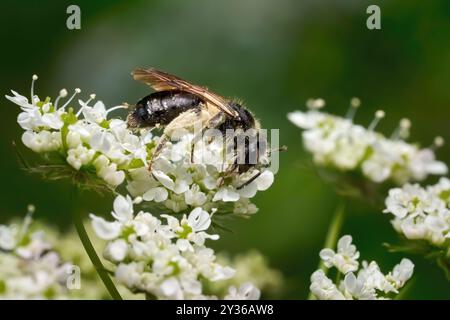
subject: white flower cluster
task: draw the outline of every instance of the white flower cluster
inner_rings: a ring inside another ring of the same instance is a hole
[[[407,184],[400,188],[395,188],[390,190],[385,202],[386,208],[383,212],[392,213],[395,217],[392,221],[394,228],[408,239],[415,240],[421,239],[427,241],[436,246],[450,249],[450,180],[447,178],[441,178],[437,184],[423,188],[416,184]]]
[[[288,114],[288,119],[297,126],[305,130],[302,135],[305,148],[313,154],[314,160],[317,164],[333,167],[342,171],[359,170],[368,178],[377,183],[391,180],[400,185],[409,181],[422,181],[429,175],[443,175],[447,173],[447,166],[442,162],[435,160],[435,155],[432,148],[421,149],[416,145],[408,143],[403,140],[409,136],[410,121],[403,118],[390,140],[374,130],[379,120],[385,116],[383,111],[377,111],[375,118],[368,128],[352,123],[356,108],[360,105],[359,99],[353,98],[348,116],[344,118],[318,111],[319,108],[325,106],[321,99],[309,101],[307,105],[311,108],[307,112],[297,111]],[[435,140],[436,146],[440,146],[444,141],[439,137]]]
[[[103,253],[104,257],[115,265],[114,271],[116,280],[134,292],[142,292],[159,299],[213,299],[218,297],[204,295],[202,281],[216,281],[228,279],[234,276],[235,271],[231,268],[218,264],[213,250],[205,246],[206,239],[217,240],[219,236],[206,233],[211,223],[211,216],[200,207],[194,208],[189,215],[183,215],[181,220],[169,215],[163,215],[164,221],[147,212],[140,211],[135,216],[132,199],[128,196],[117,196],[114,202],[113,222],[109,222],[100,217],[91,214],[92,224],[94,230],[99,237],[108,241]],[[226,298],[243,298],[254,299],[259,298],[259,290],[250,284],[246,283],[239,288],[233,287],[229,289],[229,294]]]
[[[154,162],[151,175],[148,169],[148,164],[159,138],[152,135],[150,131],[142,129],[138,134],[128,130],[126,121],[118,119],[107,119],[108,115],[111,111],[127,107],[119,106],[107,109],[100,100],[92,106],[88,105],[96,97],[93,94],[87,102],[79,100],[80,108],[76,113],[69,105],[80,89],[76,89],[72,97],[63,105],[59,106],[61,98],[67,96],[67,91],[63,89],[53,104],[49,98],[42,101],[34,94],[32,85],[30,100],[14,91],[6,98],[21,107],[22,111],[18,117],[18,123],[25,131],[21,139],[29,149],[42,154],[52,154],[62,157],[64,162],[76,170],[91,174],[100,178],[113,188],[119,186],[126,180],[128,192],[134,197],[139,197],[145,201],[161,204],[170,212],[188,212],[194,208],[201,207],[207,211],[217,208],[226,207],[228,211],[241,215],[256,213],[257,207],[249,200],[259,191],[267,190],[274,181],[274,174],[268,170],[263,171],[257,179],[241,189],[239,187],[263,169],[251,169],[247,173],[230,177],[226,175],[228,168],[223,162],[225,149],[222,143],[198,141],[195,150],[203,150],[195,154],[194,161],[191,163],[191,146],[194,135],[188,132],[178,141],[173,143],[169,142]],[[33,84],[37,77],[33,75]]]
[[[81,107],[77,113],[68,106],[80,89],[76,89],[71,98],[64,105],[59,106],[60,99],[67,95],[67,91],[63,88],[54,104],[47,98],[42,101],[34,94],[32,85],[32,96],[30,100],[14,91],[12,96],[5,97],[20,106],[22,110],[18,117],[18,123],[25,131],[22,136],[22,142],[29,148],[38,153],[48,153],[52,152],[62,155],[67,163],[75,169],[94,173],[112,187],[119,185],[125,180],[125,173],[123,169],[133,165],[138,161],[145,161],[147,156],[144,140],[128,132],[125,121],[116,119],[108,120],[107,116],[109,112],[122,107],[120,106],[107,110],[101,100],[89,107],[89,102],[96,97],[92,94],[89,100],[85,102],[78,100]],[[33,82],[38,78],[34,75]],[[79,119],[82,114],[84,119]]]
[[[320,252],[320,256],[327,268],[335,267],[338,273],[345,276],[339,283],[335,283],[327,277],[324,271],[320,269],[314,272],[311,277],[311,284],[310,289],[312,294],[319,300],[365,300],[386,299],[390,297],[386,295],[398,294],[400,289],[412,276],[414,267],[413,263],[408,259],[403,259],[392,271],[385,275],[380,271],[378,264],[374,261],[368,263],[363,260],[361,269],[359,266],[359,253],[356,248],[352,243],[352,237],[348,235],[344,235],[338,242],[337,253],[330,249],[324,249]]]
[[[163,203],[165,207],[176,213],[191,210],[196,207],[201,207],[207,211],[224,206],[228,203],[233,204],[232,212],[236,214],[253,214],[257,212],[257,208],[249,199],[255,196],[256,192],[268,189],[274,181],[274,174],[268,170],[263,171],[253,182],[241,189],[237,188],[257,173],[257,168],[239,176],[233,177],[231,181],[224,182],[224,174],[228,167],[222,165],[221,157],[224,155],[221,143],[211,143],[205,144],[202,140],[197,143],[196,150],[203,150],[201,162],[195,159],[193,164],[190,159],[193,134],[187,133],[176,144],[168,143],[163,151],[154,162],[152,175],[149,175],[145,167],[130,170],[130,181],[127,186],[129,193],[134,197],[141,196],[144,201],[153,201],[157,203]],[[197,156],[200,152],[194,154]]]
[[[60,257],[53,249],[50,243],[47,242],[42,231],[30,232],[29,227],[32,218],[27,217],[22,225],[0,225],[0,299],[60,299],[67,298],[67,278],[71,272],[72,265],[67,263],[62,262]]]

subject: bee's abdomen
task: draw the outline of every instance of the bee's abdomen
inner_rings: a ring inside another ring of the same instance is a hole
[[[167,125],[181,113],[194,108],[198,108],[203,101],[197,96],[188,92],[172,90],[174,91],[161,91],[150,94],[139,101],[136,106],[135,116],[141,120],[141,126]]]

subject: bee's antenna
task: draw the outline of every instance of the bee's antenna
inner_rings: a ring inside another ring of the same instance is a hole
[[[278,148],[275,148],[270,150],[270,154],[275,151],[281,152],[289,150],[288,149],[288,147],[284,145]]]
[[[135,109],[135,105],[128,104],[127,102],[123,102],[122,105],[124,109],[128,109],[132,110]]]

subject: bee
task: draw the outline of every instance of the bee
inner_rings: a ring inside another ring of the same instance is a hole
[[[132,72],[133,78],[150,86],[156,91],[139,100],[127,116],[127,123],[129,128],[150,128],[159,127],[164,128],[163,134],[158,142],[149,164],[149,168],[151,172],[153,163],[177,129],[189,127],[201,121],[202,133],[209,129],[218,129],[224,136],[233,129],[234,133],[231,150],[226,149],[234,154],[234,162],[226,169],[225,177],[246,173],[253,168],[267,166],[259,161],[260,156],[267,154],[267,141],[265,137],[259,137],[260,123],[242,104],[234,100],[229,100],[214,93],[203,87],[192,84],[175,76],[153,68],[146,69],[138,68]],[[243,156],[237,157],[237,141],[244,141]],[[242,188],[256,179],[261,174],[260,170],[237,189]],[[191,162],[194,158],[194,143],[191,149]]]

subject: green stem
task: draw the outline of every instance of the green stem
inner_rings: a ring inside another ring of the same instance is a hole
[[[341,200],[336,209],[332,219],[329,226],[325,242],[323,248],[335,248],[339,237],[343,222],[345,213],[345,201]],[[317,268],[323,270],[324,274],[326,275],[328,271],[324,264],[321,259]],[[314,300],[315,298],[310,291],[308,296],[308,300]]]
[[[94,248],[91,242],[84,226],[83,221],[81,216],[76,209],[73,209],[72,219],[79,237],[86,252],[95,268],[96,271],[111,296],[115,300],[122,300],[121,296],[110,277],[107,271],[103,265]]]
[[[439,267],[443,270],[447,280],[450,281],[450,259],[444,256],[443,256],[436,258],[436,262],[438,266]]]
[[[395,297],[394,300],[403,300],[409,293],[414,284],[416,279],[414,278],[413,278],[408,281],[408,282],[400,291]]]

